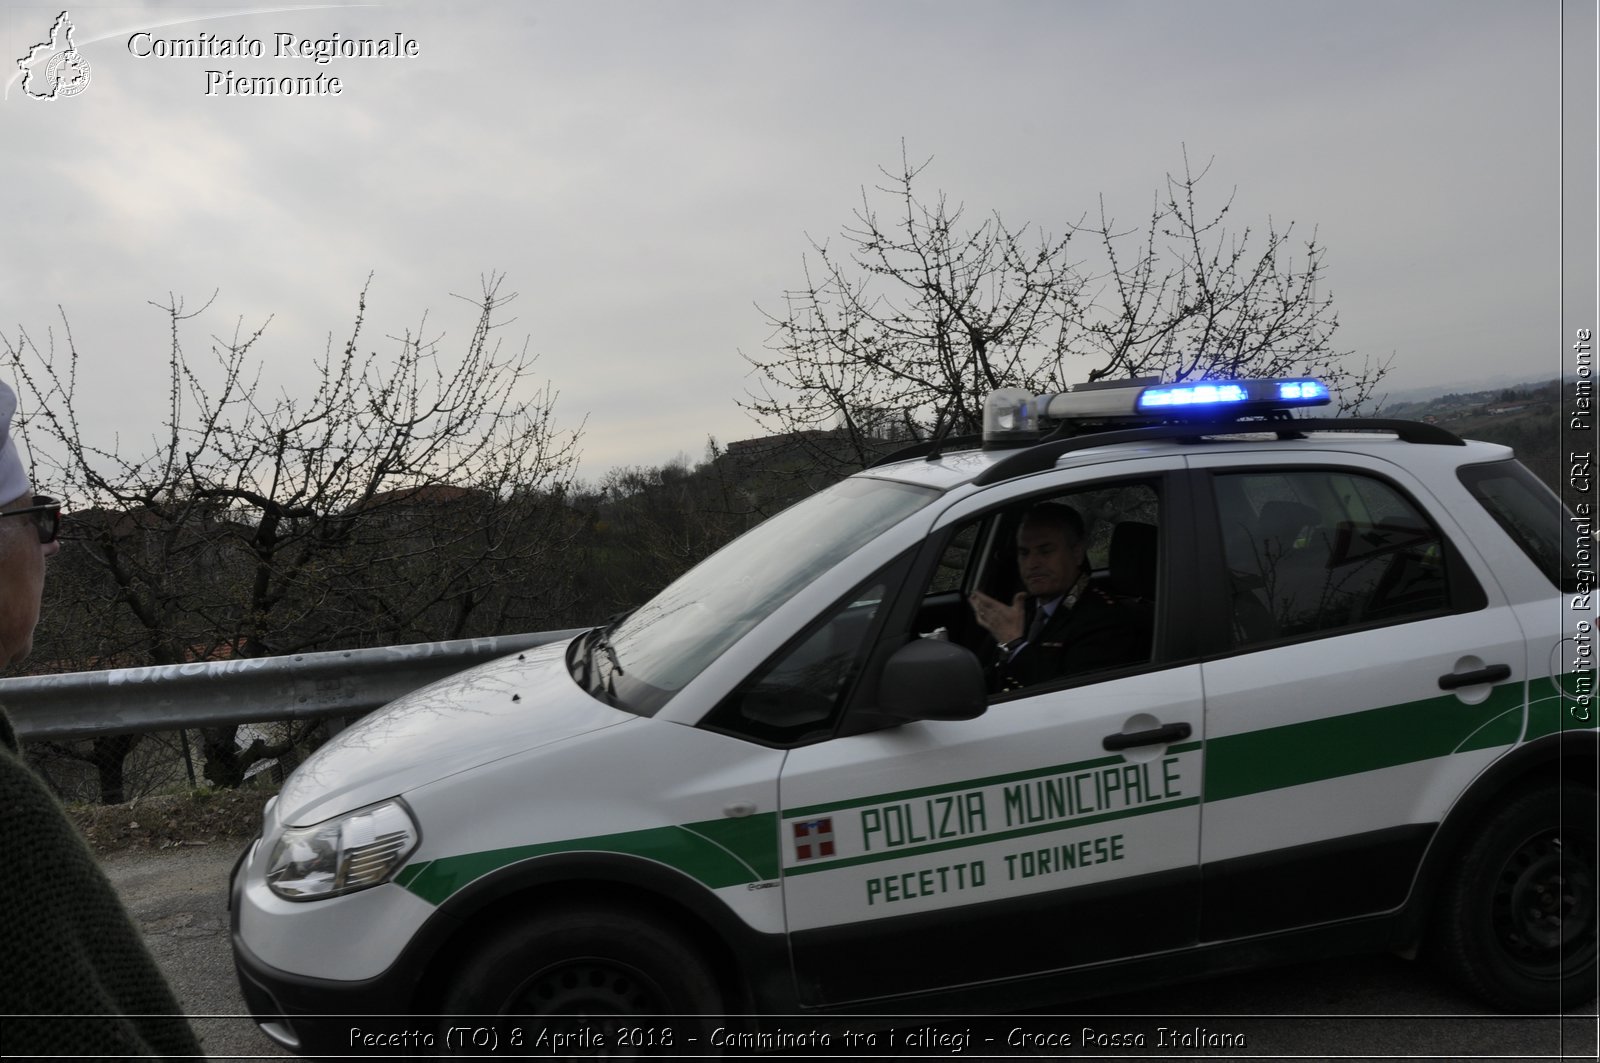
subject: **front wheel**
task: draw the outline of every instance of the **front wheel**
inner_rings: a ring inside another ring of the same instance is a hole
[[[706,1022],[694,1017],[713,1016],[722,1009],[721,994],[707,964],[687,938],[660,922],[596,907],[571,908],[536,916],[497,929],[492,939],[467,961],[443,1003],[447,1016],[530,1017],[521,1037],[534,1038],[541,1031],[556,1044],[579,1047],[598,1033],[605,1041],[591,1054],[621,1057],[660,1054],[706,1054]],[[629,1022],[657,1016],[679,1016],[672,1023]]]
[[[1596,994],[1596,794],[1583,788],[1547,786],[1514,797],[1484,823],[1481,833],[1462,855],[1443,894],[1436,931],[1437,958],[1465,987],[1506,1012],[1554,1012],[1585,1003]]]

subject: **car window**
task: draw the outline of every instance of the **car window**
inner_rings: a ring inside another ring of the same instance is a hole
[[[930,575],[912,629],[917,635],[946,638],[974,652],[990,675],[992,692],[999,693],[1046,685],[1092,673],[1149,661],[1152,652],[1161,511],[1158,480],[1107,481],[1077,490],[1032,496],[974,516],[952,530],[941,549],[939,564]],[[1032,618],[1040,604],[1028,598],[1017,556],[1017,532],[1029,510],[1043,503],[1070,508],[1083,528],[1086,563],[1080,572],[1088,583],[1072,601],[1080,622],[1065,624],[1066,616],[1046,629],[1042,620],[1032,645],[1012,655],[1019,667],[1017,676],[1004,676],[997,664],[997,641],[977,619],[968,598],[951,599],[949,588],[976,588],[1002,603],[1012,603],[1020,592]],[[959,576],[951,571],[953,560],[966,565]]]
[[[1158,493],[1153,483],[1142,482],[1107,486],[1069,496],[1064,499],[1085,516],[1088,560],[1093,575],[1119,594],[1145,599],[1153,598],[1155,575],[1155,531],[1159,523]]]
[[[1452,607],[1452,579],[1471,579],[1448,562],[1448,544],[1410,499],[1380,478],[1347,470],[1307,470],[1301,469],[1218,474],[1213,481],[1232,604],[1234,645],[1244,646],[1330,634],[1358,627],[1417,619]]]
[[[1464,485],[1553,585],[1565,593],[1574,593],[1578,590],[1577,559],[1588,554],[1577,523],[1566,519],[1560,498],[1516,460],[1464,467],[1458,474]],[[1571,538],[1564,562],[1562,552],[1563,528]]]
[[[959,529],[942,552],[928,591],[930,595],[947,593],[961,590],[965,576],[971,563],[981,524],[975,521],[966,524]]]
[[[796,641],[760,668],[707,717],[706,727],[773,745],[791,745],[831,734],[845,696],[861,666],[869,633],[890,587],[882,579],[851,594]]]
[[[1115,588],[1117,592],[1143,598],[1153,597],[1156,558],[1155,532],[1160,522],[1159,492],[1155,481],[1141,481],[1098,484],[1089,489],[1034,497],[1011,505],[999,515],[999,530],[987,557],[971,559],[985,568],[976,581],[989,595],[1008,598],[1022,588],[1016,562],[1015,535],[1026,511],[1036,504],[1059,503],[1075,511],[1083,523],[1089,575],[1096,584]]]

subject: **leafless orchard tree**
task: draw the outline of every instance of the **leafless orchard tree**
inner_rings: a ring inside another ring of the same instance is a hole
[[[182,333],[204,309],[189,311],[178,297],[157,306],[167,321],[168,404],[158,432],[144,451],[97,443],[79,410],[80,360],[65,313],[42,347],[25,331],[4,341],[30,407],[20,426],[36,459],[35,480],[70,503],[69,542],[56,562],[33,662],[41,669],[166,664],[428,640],[537,628],[561,614],[564,576],[551,557],[576,529],[565,504],[577,455],[577,433],[557,430],[550,385],[534,388],[527,343],[508,351],[499,339],[509,295],[492,275],[475,298],[476,322],[458,357],[445,358],[425,314],[415,330],[388,338],[386,354],[363,348],[367,292],[363,288],[348,337],[317,359],[315,391],[307,397],[263,396],[255,352],[267,325],[213,341],[209,372],[187,355]],[[234,727],[205,730],[205,773],[217,785],[237,785],[250,763],[286,753],[297,735],[239,750]],[[115,773],[132,744],[111,738],[85,753],[100,767],[106,800],[121,792]]]
[[[1328,381],[1342,410],[1357,407],[1387,370],[1387,364],[1356,364],[1330,343],[1339,321],[1323,279],[1326,252],[1314,235],[1300,247],[1292,242],[1293,225],[1229,231],[1232,196],[1214,210],[1203,206],[1197,193],[1207,171],[1193,172],[1186,155],[1181,175],[1169,174],[1144,226],[1125,229],[1100,206],[1098,222],[1081,218],[1060,236],[1009,226],[995,213],[975,225],[939,191],[930,202],[919,194],[919,180],[928,163],[881,170],[886,183],[862,192],[862,204],[842,232],[842,248],[813,240],[802,287],[785,293],[783,311],[765,314],[773,331],[762,354],[747,356],[759,381],[742,405],[770,429],[810,443],[814,455],[841,473],[871,461],[887,440],[920,440],[941,429],[961,434],[979,431],[983,396],[1000,386],[1059,392],[1076,382],[1158,375],[1169,381],[1308,372]]]

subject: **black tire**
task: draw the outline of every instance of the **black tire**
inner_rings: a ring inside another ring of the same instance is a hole
[[[1557,1012],[1592,1000],[1596,990],[1596,795],[1591,789],[1569,786],[1563,791],[1552,785],[1516,795],[1485,821],[1477,838],[1463,852],[1442,895],[1435,938],[1436,960],[1463,985],[1496,1007],[1509,1012]]]
[[[556,1034],[602,1033],[605,1046],[573,1054],[616,1058],[660,1054],[714,1054],[706,1040],[716,1023],[691,1017],[716,1017],[722,1009],[721,993],[708,965],[686,937],[663,923],[596,906],[564,908],[502,927],[461,967],[443,1004],[445,1016],[524,1016],[536,1019],[524,1027],[524,1038],[538,1028]],[[680,1016],[671,1023],[629,1021],[657,1016]]]

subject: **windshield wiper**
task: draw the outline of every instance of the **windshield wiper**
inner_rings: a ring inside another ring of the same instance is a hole
[[[604,652],[611,663],[611,675],[620,675],[624,673],[615,649],[610,640],[609,628],[598,628],[592,641],[591,653],[596,649]]]
[[[569,650],[569,670],[574,680],[585,690],[589,689],[592,668],[590,650],[587,643],[596,629],[591,628],[580,636]]]
[[[585,670],[583,684],[592,693],[601,693],[614,703],[615,699],[614,676],[625,674],[618,655],[610,640],[610,633],[632,613],[631,609],[614,615],[588,633],[588,643],[585,654]],[[603,651],[611,665],[602,689],[597,682],[591,682],[591,677],[598,681],[599,669],[595,667],[595,655]]]

